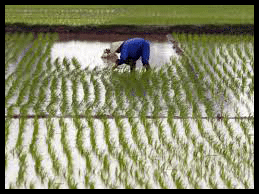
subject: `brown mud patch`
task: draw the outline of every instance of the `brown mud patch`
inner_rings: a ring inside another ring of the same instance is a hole
[[[5,32],[32,32],[36,37],[38,33],[51,33],[55,32],[59,34],[59,41],[69,41],[73,40],[84,41],[82,40],[94,41],[109,42],[125,40],[129,38],[140,37],[152,41],[162,42],[167,41],[166,35],[175,32],[181,33],[200,34],[206,33],[207,34],[247,34],[254,35],[254,25],[249,24],[245,25],[244,24],[240,25],[186,25],[164,26],[154,26],[132,25],[117,25],[83,26],[79,26],[45,25],[29,25],[18,23],[16,24],[5,24]]]
[[[88,118],[89,116],[83,115],[50,115],[46,114],[38,115],[24,115],[17,114],[13,115],[5,115],[5,118],[19,119],[22,118],[32,119],[36,117],[39,118],[76,118],[74,117],[81,118]],[[104,118],[113,119],[115,118],[115,115],[107,115],[103,114],[105,115],[94,115],[90,116],[91,117],[95,119],[100,119]],[[218,117],[199,117],[202,119],[217,119],[218,121],[222,121],[225,117],[221,116],[216,116]],[[226,117],[228,119],[243,119],[254,120],[254,117],[252,116],[248,116],[250,117]],[[152,119],[159,118],[169,118],[166,116],[146,116],[146,118]],[[177,119],[197,119],[194,117],[185,117],[175,116],[172,118]],[[125,115],[117,115],[118,117],[123,118],[140,118],[138,117],[133,117],[135,116],[130,117]]]

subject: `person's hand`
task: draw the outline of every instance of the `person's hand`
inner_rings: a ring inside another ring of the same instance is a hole
[[[115,65],[112,69],[112,70],[116,69],[118,65]]]
[[[113,70],[117,68],[118,66],[119,59],[118,58],[115,62],[115,66],[111,69]]]

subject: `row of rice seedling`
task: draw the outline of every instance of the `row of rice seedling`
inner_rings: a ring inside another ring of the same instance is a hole
[[[69,9],[51,8],[43,9],[25,8],[27,9],[21,8],[6,8],[5,12],[6,22],[11,22],[14,20],[20,23],[30,23],[35,24],[33,23],[50,24],[62,24],[66,23],[72,25],[85,24],[83,25],[90,24],[103,24],[109,22],[111,19],[125,11],[124,9],[116,8],[84,8],[79,8],[73,9],[67,8]],[[44,17],[44,23],[42,21]]]
[[[204,161],[205,157],[201,155],[201,156],[196,159],[197,160],[192,160],[194,161],[198,161],[196,162],[203,161]],[[179,150],[180,147],[184,148],[184,150],[185,150],[185,146],[183,146],[184,144],[183,145],[182,145],[181,141],[178,141],[179,146],[178,149],[179,153],[181,149]],[[177,158],[178,156],[181,162],[182,160],[185,161],[186,159],[184,159],[185,157],[179,157],[179,156],[178,154]],[[155,148],[159,151],[156,152],[158,153],[162,153],[162,152],[158,150],[161,149],[159,147]],[[119,156],[118,160],[122,160],[121,159],[126,156],[124,156],[120,155],[122,156]],[[122,162],[121,166],[122,164],[121,168],[125,170],[123,166],[124,166]],[[198,175],[201,173],[203,173],[198,171],[195,173],[198,173]],[[214,149],[216,150],[220,147],[216,147],[214,146],[215,147]],[[202,153],[201,151],[197,151],[199,157],[199,152],[200,153]],[[186,151],[183,152],[187,154],[189,152],[187,151]],[[152,157],[148,157],[146,158],[150,160],[151,158]],[[144,171],[147,171],[147,168],[144,168]],[[192,177],[197,175],[194,175],[196,174],[192,175]],[[179,170],[181,170],[183,169],[180,169],[180,165],[179,168]],[[187,162],[188,160],[188,158],[187,160],[186,162],[189,163]],[[156,163],[155,161],[154,166]],[[197,186],[198,188],[199,183]],[[187,144],[185,144],[185,145],[189,145]],[[180,126],[179,124],[178,127]],[[198,145],[200,144],[195,144]],[[176,149],[178,148],[173,148]],[[188,148],[186,149],[187,150],[188,150]],[[199,168],[201,167],[196,167]],[[182,176],[184,175],[179,175]],[[170,151],[169,149],[168,151]],[[124,153],[123,151],[122,153]],[[190,169],[192,169],[191,167]],[[139,172],[141,172],[140,170]],[[121,181],[123,181],[122,179]],[[71,139],[71,136],[70,137]],[[161,172],[162,174],[162,171]],[[179,180],[179,177],[178,178]],[[163,181],[163,178],[162,179]]]
[[[55,35],[40,36],[33,45],[36,50],[37,57],[28,57],[17,68],[28,74],[15,73],[10,75],[14,78],[5,77],[8,87],[6,92],[5,147],[5,168],[8,179],[5,187],[20,188],[29,181],[29,187],[68,188],[253,188],[253,171],[254,167],[253,156],[253,116],[249,121],[241,118],[240,109],[236,108],[235,114],[237,121],[229,120],[228,112],[223,109],[219,110],[223,117],[220,122],[215,119],[218,112],[215,106],[218,103],[224,106],[219,94],[227,98],[231,91],[238,93],[243,90],[238,88],[235,79],[237,68],[246,72],[241,79],[253,80],[253,71],[249,71],[249,67],[253,67],[253,53],[250,60],[251,65],[245,67],[244,62],[249,62],[249,56],[244,53],[246,47],[251,48],[250,39],[244,45],[243,51],[237,49],[238,45],[224,48],[228,51],[233,49],[232,58],[239,52],[239,57],[235,60],[243,62],[241,66],[226,64],[229,56],[219,52],[220,57],[216,56],[218,44],[211,44],[215,41],[227,41],[225,37],[186,35],[177,34],[175,36],[186,50],[186,56],[179,60],[172,61],[172,65],[166,65],[158,71],[154,70],[148,72],[122,73],[118,71],[108,72],[108,69],[90,71],[86,69],[82,69],[74,57],[70,62],[67,58],[51,60],[49,54]],[[9,178],[10,164],[15,162],[18,157],[15,181]],[[25,116],[20,119],[16,126],[12,117],[16,113]],[[246,92],[239,96],[250,107],[249,98],[243,98]],[[31,123],[26,117],[30,113],[36,115]],[[12,134],[17,130],[15,143],[11,146]],[[30,122],[32,132],[31,137],[25,137],[26,130],[30,130]],[[28,173],[31,168],[35,173],[35,177],[29,178]],[[18,153],[12,157],[10,153],[12,147]],[[25,83],[25,87],[17,81],[9,81],[16,78]],[[18,93],[17,99],[12,102],[9,99]],[[49,168],[43,163],[49,158]],[[45,115],[49,117],[40,119],[36,116]],[[26,141],[30,141],[28,148],[24,147]],[[99,119],[94,119],[93,114],[99,115]],[[211,120],[204,120],[202,116],[206,116]],[[229,83],[221,83],[220,79],[225,80]],[[247,81],[240,81],[244,87]],[[106,115],[113,115],[111,120]],[[175,119],[179,115],[181,120]],[[66,116],[73,117],[67,120]]]

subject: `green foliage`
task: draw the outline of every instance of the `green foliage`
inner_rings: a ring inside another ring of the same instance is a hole
[[[68,25],[107,25],[130,24],[148,25],[152,24],[156,25],[189,24],[227,24],[254,24],[254,5],[79,5],[5,5],[5,23],[25,23],[29,24]]]

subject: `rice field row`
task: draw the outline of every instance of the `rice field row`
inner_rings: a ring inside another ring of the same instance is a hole
[[[145,72],[140,70],[134,74],[130,74],[127,66],[112,72],[110,68],[89,70],[82,69],[76,58],[50,59],[51,48],[58,36],[54,34],[40,34],[36,39],[30,34],[5,34],[5,171],[5,188],[254,188],[254,40],[253,36],[228,37],[211,35],[195,35],[173,34],[174,38],[180,43],[185,52],[184,56],[178,60],[172,60],[172,64],[167,64],[162,68]],[[15,119],[12,115],[20,115],[20,119]],[[25,118],[28,115],[35,115],[32,119]],[[111,115],[113,119],[108,119],[105,115]],[[46,114],[48,118],[39,118]],[[183,119],[173,119],[177,116]],[[84,118],[77,117],[84,114]],[[152,120],[146,116],[153,116]],[[92,116],[97,115],[99,120]]]
[[[73,9],[67,8],[69,9],[51,8],[52,9],[30,8],[25,9],[23,8],[5,8],[5,18],[7,23],[13,21],[23,23],[30,23],[34,24],[39,22],[40,20],[42,24],[65,24],[70,23],[70,25],[76,25],[84,23],[85,24],[98,24],[96,25],[102,24],[109,23],[113,17],[117,16],[126,11],[121,8],[97,8],[99,9],[93,8],[81,8]]]
[[[129,25],[133,24],[142,25],[166,25],[199,24],[249,24],[254,25],[254,5],[5,5],[5,23],[43,24],[46,25],[112,25]]]

